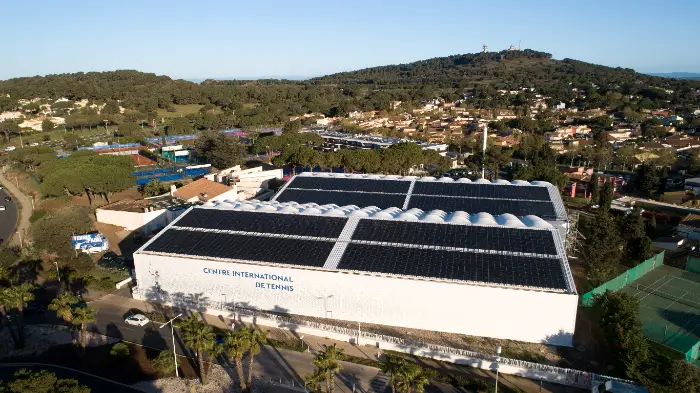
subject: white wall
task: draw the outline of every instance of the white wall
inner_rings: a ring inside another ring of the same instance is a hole
[[[139,229],[142,229],[144,233],[149,234],[155,230],[163,228],[188,209],[181,209],[172,211],[167,209],[163,209],[149,212],[132,212],[103,209],[96,209],[96,217],[98,222],[119,226],[131,231]]]
[[[158,286],[177,302],[201,304],[207,301],[221,302],[225,300],[238,306],[304,315],[473,335],[570,346],[575,325],[578,297],[574,295],[429,281],[394,278],[358,274],[286,268],[151,255],[134,253],[137,283],[140,291],[150,300],[161,298],[156,290]],[[287,282],[232,276],[231,271],[264,273],[290,277],[293,282]],[[229,275],[204,273],[205,268],[229,271]],[[292,290],[270,289],[269,284],[293,286]]]

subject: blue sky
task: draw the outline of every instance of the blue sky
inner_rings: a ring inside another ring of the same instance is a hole
[[[321,1],[266,0],[248,1],[182,1],[150,0],[60,1],[3,1],[0,36],[4,37],[0,57],[0,79],[55,73],[133,69],[181,78],[289,76],[313,76],[379,65],[394,64],[454,54],[478,52],[486,42],[492,50],[502,50],[522,39],[522,47],[549,52],[557,59],[566,57],[604,65],[630,67],[642,72],[700,72],[700,24],[691,22],[690,16],[700,14],[700,0],[632,1],[498,1],[329,0]]]

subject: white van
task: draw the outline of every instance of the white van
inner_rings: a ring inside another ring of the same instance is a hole
[[[8,152],[16,150],[16,147],[14,146],[9,146],[5,148],[4,151]]]

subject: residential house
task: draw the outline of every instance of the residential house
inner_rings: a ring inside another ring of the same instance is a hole
[[[0,122],[7,120],[13,120],[22,118],[24,116],[21,112],[17,111],[5,111],[7,112],[0,113]]]

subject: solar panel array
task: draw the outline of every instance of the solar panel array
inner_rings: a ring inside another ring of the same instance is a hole
[[[405,208],[418,208],[422,210],[463,211],[474,213],[479,212],[487,212],[494,215],[509,213],[517,216],[536,215],[544,219],[562,219],[563,212],[558,213],[547,186],[445,182],[433,181],[365,179],[334,177],[295,176],[274,199],[279,202],[289,202],[346,205],[355,205],[361,207],[375,206],[384,209],[392,207]]]
[[[495,284],[528,286],[546,289],[568,290],[563,265],[563,256],[559,254],[556,245],[556,231],[552,229],[516,228],[501,226],[488,227],[484,226],[390,220],[355,217],[333,217],[318,215],[288,214],[277,212],[247,211],[201,208],[194,208],[181,217],[144,247],[143,251],[254,262],[399,275],[416,276],[420,278],[483,282]],[[335,245],[347,243],[343,253],[331,253]]]

